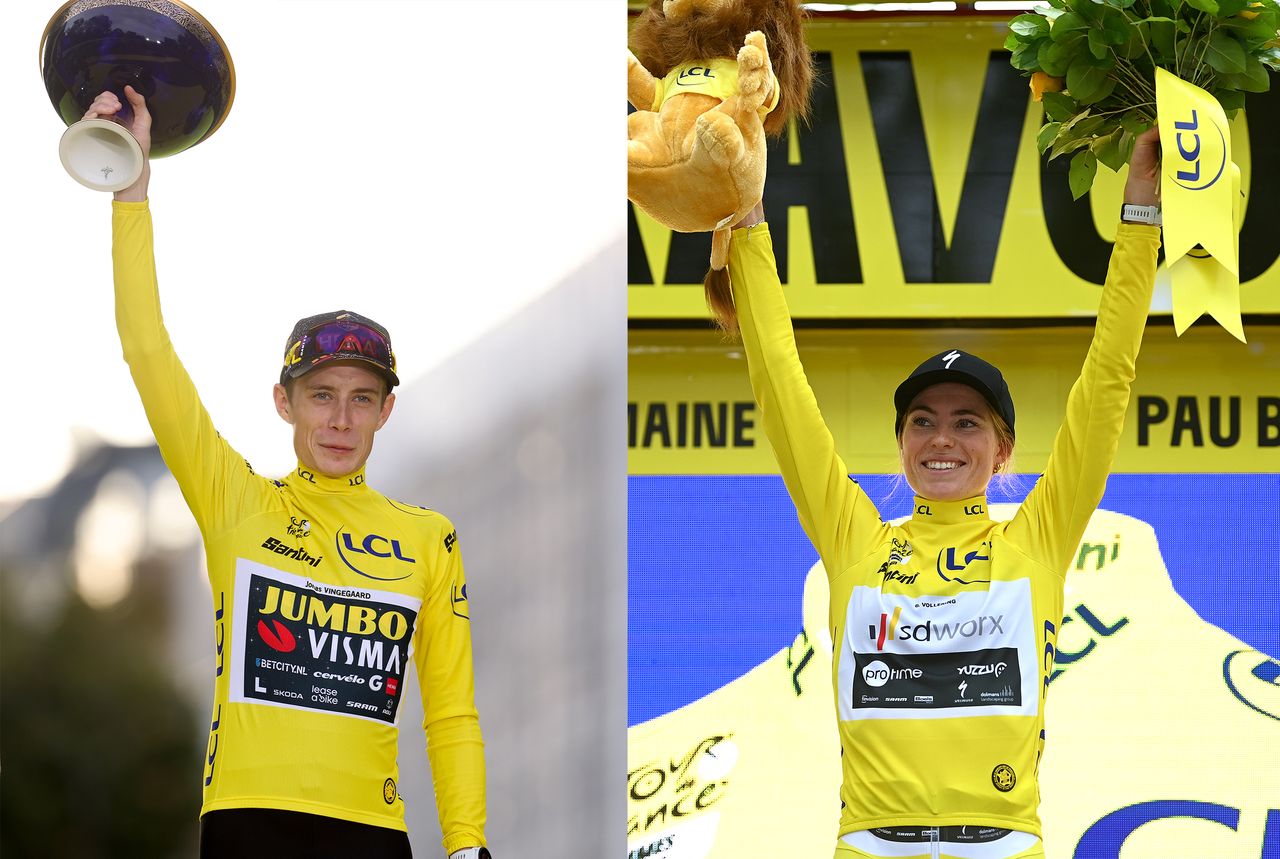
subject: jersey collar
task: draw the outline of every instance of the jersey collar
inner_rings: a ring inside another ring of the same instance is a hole
[[[959,522],[990,521],[986,498],[984,494],[956,501],[938,501],[923,498],[919,496],[915,496],[915,507],[912,514],[912,521],[933,524],[951,524]]]
[[[323,493],[346,493],[367,491],[364,468],[351,474],[335,477],[327,476],[313,470],[299,462],[294,471],[285,480],[292,488]]]

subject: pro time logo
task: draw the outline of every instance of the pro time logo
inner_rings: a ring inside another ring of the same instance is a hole
[[[886,644],[893,641],[938,642],[1000,634],[1005,632],[1002,623],[1005,615],[984,615],[961,622],[937,622],[928,620],[920,624],[898,625],[902,610],[900,606],[894,609],[892,616],[882,613],[878,624],[868,625],[869,638],[875,641],[877,650],[885,650]]]

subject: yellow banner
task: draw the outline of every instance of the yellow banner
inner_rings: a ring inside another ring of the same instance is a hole
[[[899,471],[891,393],[924,356],[952,347],[976,353],[1000,367],[1009,383],[1019,415],[1015,471],[1035,474],[1042,470],[1093,332],[1089,328],[798,331],[798,342],[806,373],[851,473],[888,474]],[[1253,472],[1274,470],[1280,459],[1280,327],[1260,326],[1254,329],[1248,362],[1239,360],[1240,347],[1220,328],[1198,328],[1178,342],[1171,328],[1154,324],[1146,332],[1114,472]],[[707,331],[632,331],[630,340],[628,416],[629,469],[631,474],[774,474],[777,470],[751,391],[742,349]]]
[[[1214,96],[1163,69],[1156,68],[1156,88],[1162,150],[1161,201],[1163,212],[1163,241],[1172,284],[1175,329],[1179,335],[1197,318],[1207,312],[1240,341],[1246,341],[1240,318],[1238,248],[1240,186],[1239,169],[1232,161],[1232,138],[1224,112]]]
[[[933,318],[989,319],[1094,316],[1121,206],[1124,175],[1102,170],[1089,196],[1073,203],[1066,181],[1066,158],[1047,164],[1034,148],[1043,113],[1002,47],[1007,20],[994,21],[816,22],[807,32],[819,71],[811,123],[771,144],[765,203],[791,308],[798,318],[904,319]],[[1244,212],[1240,241],[1240,304],[1246,314],[1280,314],[1280,224],[1267,212],[1266,199],[1274,196],[1280,162],[1251,158],[1251,150],[1274,145],[1280,124],[1280,87],[1250,97],[1247,107],[1229,125],[1245,196],[1257,185],[1263,196]],[[709,234],[672,234],[632,209],[628,295],[632,319],[707,319],[701,283],[710,247]],[[1169,274],[1160,272],[1154,312],[1167,315],[1171,309]]]

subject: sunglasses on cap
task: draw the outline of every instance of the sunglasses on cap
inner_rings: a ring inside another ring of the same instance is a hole
[[[395,370],[395,358],[388,339],[383,332],[362,323],[347,321],[330,321],[318,325],[308,330],[290,344],[285,356],[281,379],[299,377],[322,363],[334,360],[360,360],[374,365],[393,387],[399,383]]]

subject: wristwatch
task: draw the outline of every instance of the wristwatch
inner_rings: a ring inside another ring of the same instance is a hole
[[[491,859],[491,853],[484,847],[469,847],[453,852],[448,859]]]
[[[1125,203],[1122,207],[1121,218],[1122,222],[1158,226],[1162,225],[1161,210],[1159,206],[1145,206]]]

